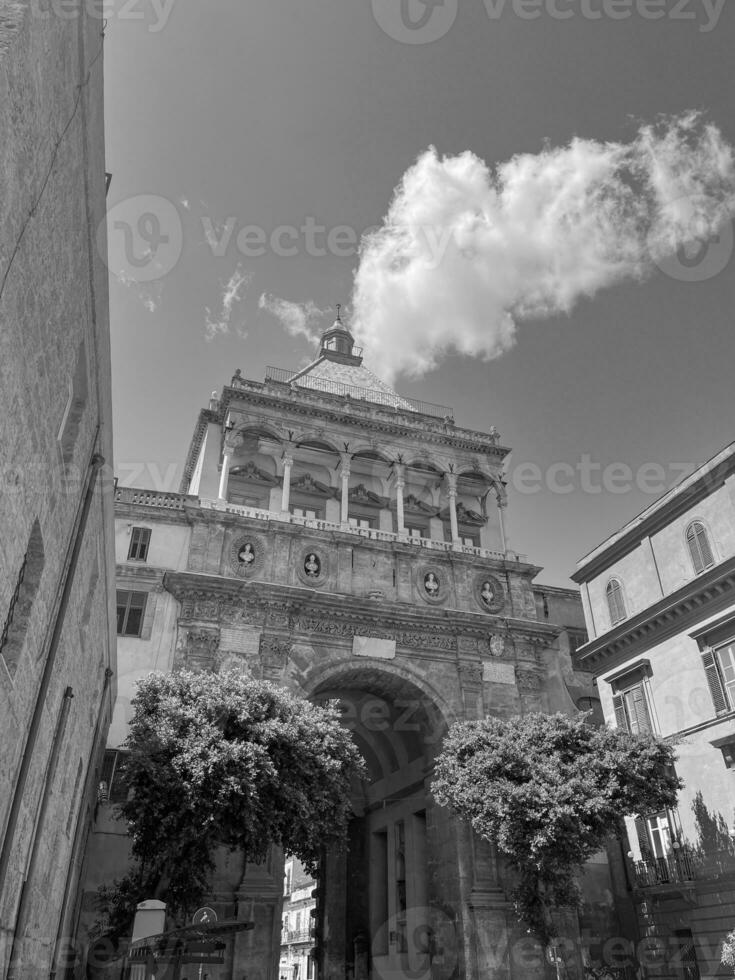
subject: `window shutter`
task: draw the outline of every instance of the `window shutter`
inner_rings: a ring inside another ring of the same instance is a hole
[[[697,533],[703,564],[705,568],[714,564],[714,557],[708,538],[707,533],[703,525],[699,524]]]
[[[686,536],[692,562],[694,567],[695,573],[700,573],[703,569],[703,565],[695,529],[694,523],[687,530]]]
[[[613,703],[617,728],[627,731],[630,731],[622,694],[616,694],[613,698]]]
[[[652,851],[646,821],[640,817],[636,817],[635,822],[636,833],[641,854],[642,860],[650,860],[652,857]]]
[[[613,578],[608,584],[606,590],[606,594],[608,602],[611,624],[614,625],[627,617],[625,610],[620,582]]]
[[[705,527],[701,522],[695,521],[687,528],[686,537],[695,572],[697,574],[714,564],[714,556],[710,545]]]
[[[630,730],[635,733],[644,733],[652,731],[651,721],[645,694],[642,684],[638,684],[625,692],[624,697],[630,722]]]
[[[729,706],[722,683],[713,651],[709,650],[702,653],[702,660],[715,709],[718,714],[728,710]]]

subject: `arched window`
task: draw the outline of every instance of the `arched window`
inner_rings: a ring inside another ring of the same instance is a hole
[[[609,610],[611,625],[614,625],[626,618],[626,613],[622,587],[621,582],[617,579],[611,579],[606,588],[606,596]]]
[[[686,530],[686,538],[692,561],[695,571],[697,574],[710,567],[714,564],[714,558],[705,527],[700,521],[693,521]]]

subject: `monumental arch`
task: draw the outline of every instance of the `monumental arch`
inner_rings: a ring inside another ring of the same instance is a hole
[[[106,792],[111,802],[126,790],[114,780],[136,680],[150,670],[215,669],[234,664],[255,678],[268,679],[313,700],[335,699],[366,761],[370,779],[354,788],[349,852],[325,853],[320,867],[313,951],[313,971],[319,978],[472,977],[529,977],[527,962],[515,965],[509,951],[514,939],[525,934],[507,899],[512,882],[495,851],[434,803],[429,792],[432,764],[452,721],[541,710],[575,712],[595,695],[586,676],[573,672],[570,653],[585,637],[577,592],[535,584],[540,568],[511,548],[506,531],[505,448],[494,428],[484,433],[459,427],[450,408],[405,399],[369,371],[340,318],[323,336],[314,362],[300,372],[268,367],[264,382],[245,379],[239,370],[197,419],[179,494],[118,487],[117,515],[119,695],[108,742]],[[274,853],[264,865],[244,867],[235,856],[223,856],[209,901],[222,918],[251,919],[256,927],[231,941],[219,976],[277,978],[283,887],[283,857]],[[87,906],[97,885],[118,873],[126,848],[110,808],[102,806],[90,848]],[[611,911],[599,902],[592,932]],[[606,866],[594,878],[610,893]]]

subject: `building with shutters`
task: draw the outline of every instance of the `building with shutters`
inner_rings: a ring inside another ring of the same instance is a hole
[[[98,774],[115,696],[114,561],[110,354],[105,231],[106,194],[101,20],[88,5],[72,4],[63,17],[29,3],[1,3],[0,8],[0,314],[0,976],[5,980],[63,977],[75,958],[71,943],[78,915],[76,888],[96,802]]]
[[[280,957],[279,966],[279,980],[316,980],[317,968],[315,953],[316,931],[316,895],[317,882],[307,874],[301,862],[291,856],[285,863]]]
[[[573,578],[580,586],[590,640],[576,654],[577,665],[594,672],[604,713],[609,723],[632,732],[651,731],[677,744],[676,771],[684,782],[676,811],[633,815],[628,820],[630,879],[643,934],[660,943],[660,970],[650,976],[697,978],[716,974],[720,942],[735,925],[735,524],[735,442],[698,469],[581,560]],[[678,950],[681,963],[665,966],[672,951]]]
[[[527,980],[533,958],[509,898],[513,878],[498,853],[434,803],[429,792],[432,762],[451,721],[534,711],[575,712],[595,705],[591,676],[572,667],[572,651],[586,639],[578,591],[536,584],[541,567],[514,551],[508,540],[503,462],[508,453],[496,433],[459,427],[450,408],[404,399],[370,371],[340,319],[324,333],[314,362],[300,372],[270,367],[263,381],[245,379],[239,371],[198,416],[179,494],[118,487],[116,505],[119,691],[108,742],[104,782],[108,801],[100,806],[89,849],[85,923],[94,920],[94,891],[126,870],[127,841],[112,804],[125,795],[123,744],[137,680],[152,670],[237,668],[314,700],[337,699],[371,774],[355,791],[348,853],[325,852],[316,887],[289,888],[283,938],[283,856],[274,852],[264,865],[245,864],[237,854],[221,854],[208,902],[222,920],[253,920],[255,928],[230,940],[219,976],[279,978],[279,957],[289,980],[341,977],[476,977]],[[621,935],[612,894],[626,891],[621,868],[610,870],[604,854],[584,874],[587,903],[581,919],[563,912],[558,925],[577,956],[582,943],[594,960],[607,938]]]

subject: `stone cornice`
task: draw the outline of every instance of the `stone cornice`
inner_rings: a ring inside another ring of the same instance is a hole
[[[185,462],[184,471],[180,485],[180,493],[188,493],[192,477],[207,430],[209,423],[221,423],[224,417],[223,412],[213,409],[201,409],[195,426],[194,431]]]
[[[683,587],[576,650],[575,662],[582,668],[599,674],[612,668],[675,635],[689,629],[698,622],[716,614],[735,601],[735,558],[731,558],[688,583]]]
[[[294,416],[302,416],[309,419],[318,419],[337,425],[348,425],[396,436],[408,437],[420,435],[421,441],[494,457],[500,461],[508,455],[511,449],[495,444],[488,434],[446,425],[438,420],[423,416],[412,425],[400,411],[371,403],[362,404],[357,400],[345,401],[343,396],[330,396],[305,388],[299,388],[297,394],[292,394],[288,388],[271,383],[248,382],[248,388],[224,387],[221,400],[220,419],[224,419],[232,403],[239,401],[262,408],[287,412]],[[330,405],[329,397],[340,404]]]
[[[449,637],[464,636],[483,640],[492,634],[510,635],[533,645],[547,646],[553,643],[563,627],[547,623],[434,607],[421,608],[387,600],[328,593],[316,593],[312,589],[258,582],[244,582],[238,579],[200,573],[167,571],[164,577],[164,588],[180,601],[187,599],[245,601],[266,611],[270,609],[286,612],[295,622],[317,616],[325,617],[325,622],[350,625],[351,629],[337,629],[334,634],[347,636],[365,631],[364,635],[375,635],[390,632],[421,632]],[[376,623],[381,624],[376,634]]]
[[[735,452],[732,445],[727,448],[713,461],[685,479],[682,484],[669,492],[578,562],[578,568],[571,576],[573,581],[580,584],[595,577],[626,554],[635,549],[644,538],[651,536],[691,509],[700,501],[709,496],[723,485],[726,479],[735,472]]]

